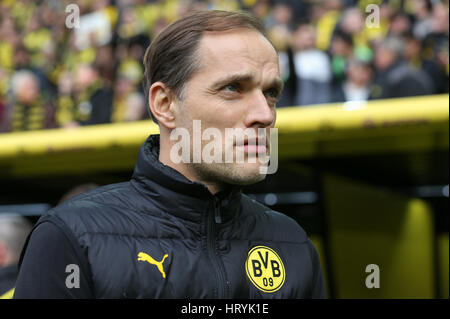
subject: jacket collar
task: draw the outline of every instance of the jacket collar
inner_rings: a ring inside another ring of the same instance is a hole
[[[159,135],[150,135],[141,147],[139,152],[136,166],[132,178],[132,184],[142,193],[155,205],[162,210],[182,218],[197,222],[201,222],[205,212],[209,214],[214,214],[214,204],[220,208],[220,212],[222,223],[231,220],[238,210],[240,205],[241,197],[241,187],[230,185],[227,189],[213,195],[204,184],[188,180],[186,177],[174,169],[164,164],[159,161],[159,150],[160,142]]]

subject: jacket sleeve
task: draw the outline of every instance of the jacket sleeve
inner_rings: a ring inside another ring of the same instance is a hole
[[[312,264],[313,274],[311,292],[310,298],[315,299],[326,299],[327,295],[323,277],[322,269],[321,268],[319,256],[316,249],[311,241],[308,238],[308,245],[310,253]]]
[[[91,279],[87,261],[73,235],[57,223],[45,221],[38,224],[31,233],[23,250],[19,267],[20,267],[14,294],[14,298],[31,298],[35,299],[46,298],[56,299],[65,298],[94,298]]]

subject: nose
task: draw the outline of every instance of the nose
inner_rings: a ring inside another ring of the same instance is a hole
[[[274,105],[269,105],[268,101],[262,91],[258,90],[249,97],[249,98],[246,116],[244,120],[244,124],[248,127],[270,127],[274,125],[276,116],[276,110]]]

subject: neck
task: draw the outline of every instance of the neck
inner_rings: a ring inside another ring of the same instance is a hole
[[[194,182],[198,182],[204,184],[210,192],[210,193],[214,195],[224,189],[223,183],[218,182],[210,181],[204,178],[197,173],[193,164],[180,162],[181,163],[175,163],[171,160],[170,156],[170,152],[174,144],[173,143],[168,136],[163,136],[163,133],[161,131],[160,138],[160,144],[159,161],[163,164],[172,168],[179,172],[189,180]]]

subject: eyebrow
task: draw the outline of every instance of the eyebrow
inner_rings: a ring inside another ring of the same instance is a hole
[[[255,83],[255,80],[253,75],[249,73],[236,73],[234,74],[228,75],[216,81],[212,84],[212,88],[217,89],[219,89],[226,85],[231,83],[242,82],[248,82]],[[275,77],[264,89],[268,89],[272,88],[276,89],[278,95],[281,94],[284,85],[282,80],[278,77]]]

